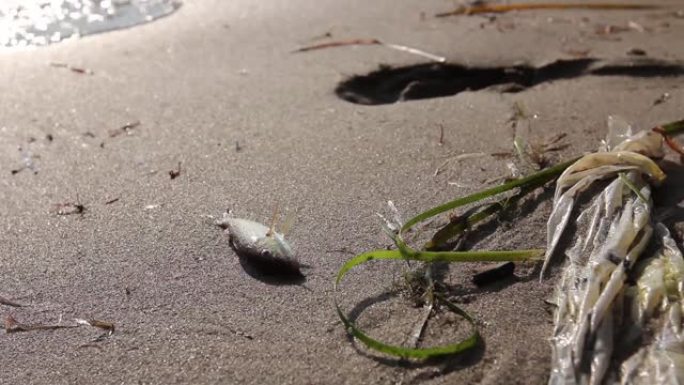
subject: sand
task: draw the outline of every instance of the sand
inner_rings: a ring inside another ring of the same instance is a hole
[[[337,83],[353,75],[369,73],[381,64],[406,65],[426,62],[423,58],[377,46],[338,48],[294,54],[293,50],[328,32],[336,39],[371,38],[411,46],[469,65],[542,64],[583,54],[609,60],[626,58],[629,50],[640,47],[652,58],[684,61],[684,19],[676,17],[676,2],[659,11],[544,11],[502,15],[493,20],[482,17],[432,18],[432,14],[450,9],[452,2],[272,1],[267,2],[190,0],[176,14],[149,24],[38,49],[0,52],[0,165],[0,249],[2,272],[0,294],[28,306],[17,308],[0,305],[0,314],[25,322],[68,323],[75,317],[115,322],[116,333],[102,342],[88,343],[103,332],[90,328],[0,334],[0,383],[61,384],[186,384],[267,383],[300,384],[387,383],[542,384],[548,379],[552,309],[544,303],[554,285],[553,277],[540,284],[527,265],[518,268],[519,279],[477,290],[469,280],[482,264],[452,265],[445,281],[458,301],[478,319],[483,342],[472,354],[430,364],[408,364],[378,355],[350,342],[332,307],[332,284],[338,268],[354,254],[389,245],[374,213],[383,211],[391,198],[406,217],[484,186],[486,180],[507,175],[506,161],[488,156],[463,160],[434,175],[447,156],[464,153],[510,151],[512,140],[510,118],[516,101],[536,115],[531,130],[538,139],[566,132],[569,146],[556,155],[560,159],[594,149],[605,134],[605,117],[615,113],[643,128],[680,118],[684,98],[680,78],[584,77],[545,83],[516,94],[484,90],[448,97],[364,107],[339,100],[333,91]],[[302,262],[311,266],[303,285],[273,285],[245,272],[223,233],[211,221],[228,208],[237,216],[268,223],[276,204],[296,211],[297,222],[288,237]],[[551,207],[547,198],[530,202],[519,219],[475,237],[468,247],[479,249],[536,248],[545,245],[545,221]],[[358,321],[377,338],[400,343],[419,316],[419,310],[398,299],[368,305]],[[396,287],[403,265],[377,262],[353,271],[341,291],[346,310]],[[462,337],[465,325],[441,313],[428,333],[428,340],[445,342]],[[83,215],[57,215],[55,204],[78,202],[86,207]],[[52,61],[91,70],[91,76],[48,64]],[[22,166],[22,154],[32,157],[36,169],[10,173]],[[140,126],[110,138],[110,131],[139,120]],[[681,197],[682,184],[674,180],[666,195]],[[604,35],[605,25],[629,26],[633,27]],[[172,180],[168,173],[180,163],[181,175]],[[663,103],[653,104],[664,92],[670,95]],[[439,143],[440,125],[444,127],[444,144]]]

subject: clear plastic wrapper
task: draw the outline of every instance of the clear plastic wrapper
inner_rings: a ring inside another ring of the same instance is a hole
[[[549,385],[591,384],[684,384],[684,336],[682,332],[682,318],[684,291],[684,258],[664,226],[654,222],[651,187],[664,181],[665,175],[653,160],[663,157],[662,138],[647,132],[631,135],[631,127],[619,118],[611,117],[609,121],[609,134],[601,152],[587,155],[568,168],[558,180],[552,213],[548,222],[548,241],[546,259],[542,272],[546,271],[553,261],[564,256],[554,301],[557,306],[552,344],[552,368]],[[562,240],[570,227],[574,230],[571,241],[566,246]],[[588,199],[580,208],[577,202],[580,196]],[[576,226],[570,226],[571,221],[576,218]]]

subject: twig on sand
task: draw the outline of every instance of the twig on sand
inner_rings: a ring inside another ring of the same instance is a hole
[[[81,325],[72,325],[50,324],[25,324],[18,321],[11,315],[8,315],[5,320],[5,329],[6,333],[22,332],[40,330],[52,330],[70,328],[75,328]]]
[[[445,168],[450,162],[454,161],[458,162],[462,160],[486,156],[489,154],[482,152],[478,152],[474,153],[465,153],[454,156],[448,157],[443,163],[438,166],[432,176],[436,176],[443,172]]]
[[[105,333],[99,336],[91,342],[98,342],[107,338],[113,334],[115,330],[115,325],[111,322],[96,320],[74,319],[75,324],[61,324],[61,317],[59,322],[56,324],[28,324],[17,321],[12,315],[8,315],[5,319],[5,332],[8,333],[23,332],[43,330],[52,330],[77,328],[83,326],[89,326],[105,330]]]
[[[25,306],[21,304],[2,296],[0,296],[0,304],[8,306],[17,307],[22,307]]]
[[[661,104],[665,102],[670,99],[671,95],[670,93],[666,92],[664,92],[664,93],[654,100],[653,105],[654,106]]]
[[[434,265],[430,264],[427,264],[424,277],[425,277],[426,283],[424,296],[426,301],[423,307],[423,313],[419,323],[416,324],[409,340],[409,346],[416,348],[424,332],[434,307],[435,297],[435,281],[433,276],[434,272]]]
[[[394,44],[386,43],[381,43],[386,47],[400,51],[405,52],[419,56],[424,57],[439,63],[445,63],[447,58],[433,54],[414,48],[406,46]]]
[[[51,62],[50,65],[52,67],[61,68],[65,68],[75,73],[89,75],[93,75],[95,71],[85,68],[72,66],[66,63],[56,62]]]
[[[115,326],[113,323],[106,321],[91,319],[93,320],[78,319],[74,319],[78,326],[83,326],[81,325],[95,327],[101,329],[106,332],[96,338],[92,342],[99,342],[111,336],[115,331]]]
[[[661,127],[656,127],[651,130],[662,135],[665,142],[672,150],[683,156],[684,156],[684,147],[680,143],[673,139],[667,131]]]
[[[76,203],[72,202],[59,203],[53,204],[53,210],[55,214],[63,216],[70,215],[78,214],[82,215],[86,210],[85,205],[81,204],[79,197],[77,193],[76,199]]]
[[[376,39],[351,39],[349,40],[342,40],[316,44],[299,48],[292,52],[305,52],[322,49],[338,47],[346,46],[359,45],[380,45],[383,43]]]
[[[85,206],[81,204],[77,203],[68,202],[66,203],[59,203],[54,205],[55,214],[65,216],[67,215],[82,214],[85,212]]]
[[[569,3],[522,3],[500,4],[485,4],[469,6],[461,6],[452,11],[436,14],[435,17],[443,17],[459,15],[470,15],[488,13],[503,13],[511,11],[537,10],[542,9],[562,10],[575,9],[608,10],[628,10],[655,9],[660,8],[656,5],[642,4],[614,3],[601,2],[593,3],[589,2],[579,3],[581,2]]]
[[[179,161],[176,169],[168,171],[168,173],[170,177],[172,180],[180,176],[182,170],[181,169],[181,162]]]
[[[415,326],[409,338],[407,345],[413,347],[413,348],[417,347],[426,327],[434,306],[434,301],[430,301],[423,306],[423,312],[419,321]]]
[[[446,58],[415,48],[397,44],[385,43],[377,39],[351,39],[347,40],[334,41],[316,44],[299,48],[292,52],[296,53],[337,47],[359,45],[379,45],[396,50],[427,58],[436,62],[442,63],[446,61]]]
[[[139,126],[142,123],[139,121],[133,121],[135,122],[130,122],[118,128],[109,131],[109,137],[114,137],[118,136],[122,134],[127,134],[133,129]]]

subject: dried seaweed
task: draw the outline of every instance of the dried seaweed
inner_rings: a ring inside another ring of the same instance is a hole
[[[659,8],[658,6],[646,4],[614,3],[601,2],[593,3],[589,2],[575,3],[561,3],[521,3],[499,4],[484,4],[468,6],[461,6],[452,11],[436,14],[435,17],[443,17],[459,15],[471,15],[489,13],[503,13],[513,11],[542,10],[542,9],[561,10],[583,9],[598,10],[640,10],[655,9]]]

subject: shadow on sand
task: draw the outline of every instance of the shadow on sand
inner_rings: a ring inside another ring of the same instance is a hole
[[[475,91],[485,89],[495,90],[501,92],[518,92],[546,82],[592,75],[597,76],[624,76],[640,78],[684,76],[684,64],[653,59],[633,59],[611,62],[593,58],[582,59],[559,60],[540,67],[523,65],[481,67],[466,66],[454,63],[430,63],[399,67],[382,66],[377,70],[365,75],[354,76],[340,83],[334,90],[338,97],[351,103],[369,105],[387,104],[402,101],[450,96],[465,91]]]

